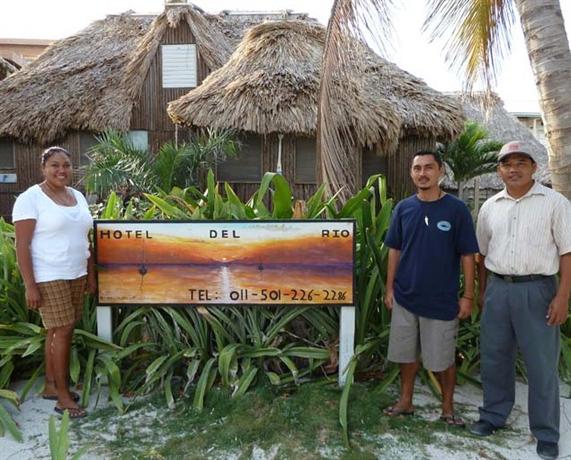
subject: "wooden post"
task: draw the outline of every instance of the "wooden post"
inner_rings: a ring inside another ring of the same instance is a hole
[[[339,348],[339,369],[338,382],[340,387],[344,386],[347,378],[346,371],[348,365],[354,353],[355,320],[355,306],[349,306],[347,307],[341,307],[340,321]]]

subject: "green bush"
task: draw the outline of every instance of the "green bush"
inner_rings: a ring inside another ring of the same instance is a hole
[[[96,337],[96,319],[93,299],[87,299],[83,317],[74,334],[70,369],[72,383],[83,383],[83,402],[104,383],[109,385],[111,402],[121,411],[126,410],[121,394],[140,395],[161,390],[169,407],[175,407],[178,398],[191,398],[195,410],[201,410],[207,402],[208,392],[214,384],[229,388],[233,397],[239,397],[254,385],[265,382],[275,385],[298,385],[308,380],[321,379],[336,384],[336,363],[339,323],[338,308],[290,307],[279,308],[219,307],[178,309],[141,307],[115,310],[114,345]],[[381,370],[384,376],[379,385],[382,390],[398,377],[398,368],[385,362],[388,339],[389,316],[383,304],[387,251],[382,242],[390,220],[393,202],[387,198],[383,177],[373,175],[362,190],[344,204],[325,196],[323,185],[307,202],[301,219],[329,219],[352,218],[356,220],[356,353],[349,366],[346,385],[341,395],[339,414],[345,438],[348,443],[347,415],[351,385],[355,374],[364,371]],[[134,197],[126,203],[113,192],[97,211],[100,219],[183,219],[187,220],[292,219],[294,206],[290,186],[282,176],[272,173],[264,176],[258,189],[246,203],[242,202],[227,183],[223,186],[216,183],[213,174],[209,171],[204,192],[193,186]],[[22,282],[15,263],[13,226],[0,221],[0,253],[1,257],[0,301],[8,307],[0,311],[0,389],[6,388],[14,378],[29,378],[20,396],[23,400],[42,369],[44,332],[37,314],[26,309]],[[479,360],[479,316],[475,311],[471,319],[461,323],[459,334],[459,377],[472,382]],[[564,338],[561,365],[562,377],[568,378],[571,367],[570,340],[568,335]],[[427,373],[422,378],[436,390],[437,386]],[[18,402],[13,394],[6,394],[7,401]],[[0,405],[0,419],[6,422]],[[570,331],[569,321],[563,331]]]

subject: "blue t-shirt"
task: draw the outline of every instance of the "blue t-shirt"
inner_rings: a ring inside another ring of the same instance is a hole
[[[396,302],[414,314],[432,319],[451,320],[457,316],[459,308],[458,301],[460,266],[460,255],[478,253],[478,245],[470,213],[464,202],[453,196],[447,194],[437,200],[430,202],[420,201],[416,195],[399,202],[394,211],[389,230],[385,239],[385,245],[401,251],[394,284],[394,295]]]

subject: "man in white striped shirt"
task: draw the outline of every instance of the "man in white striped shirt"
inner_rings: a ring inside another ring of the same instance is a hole
[[[505,185],[504,190],[487,200],[480,210],[477,226],[477,236],[480,249],[479,272],[480,304],[483,309],[481,324],[481,372],[484,394],[479,421],[470,426],[470,432],[484,437],[504,426],[513,406],[515,398],[515,362],[517,346],[521,350],[527,370],[529,389],[528,405],[530,428],[537,440],[537,452],[541,458],[552,459],[558,457],[559,425],[559,390],[558,369],[560,326],[567,320],[571,285],[571,203],[562,195],[534,181],[532,177],[538,166],[525,142],[513,141],[503,146],[498,155],[498,172]],[[559,284],[554,276],[560,272]]]

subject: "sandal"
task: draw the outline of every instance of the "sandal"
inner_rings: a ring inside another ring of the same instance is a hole
[[[384,414],[391,417],[398,416],[410,416],[414,415],[414,408],[407,410],[404,409],[395,404],[395,405],[387,407],[383,411]]]
[[[462,428],[465,427],[465,423],[463,419],[460,417],[454,414],[448,414],[446,415],[441,415],[439,419],[441,421],[445,423],[449,426],[453,426]]]
[[[63,415],[65,411],[67,411],[70,419],[76,419],[86,417],[87,413],[84,409],[80,407],[72,408],[63,408],[56,406],[55,405],[54,410],[54,411],[59,414]]]
[[[42,395],[42,398],[46,400],[56,401],[58,400],[58,396],[56,395]],[[80,399],[80,395],[77,393],[73,391],[70,392],[73,401],[77,403]]]

